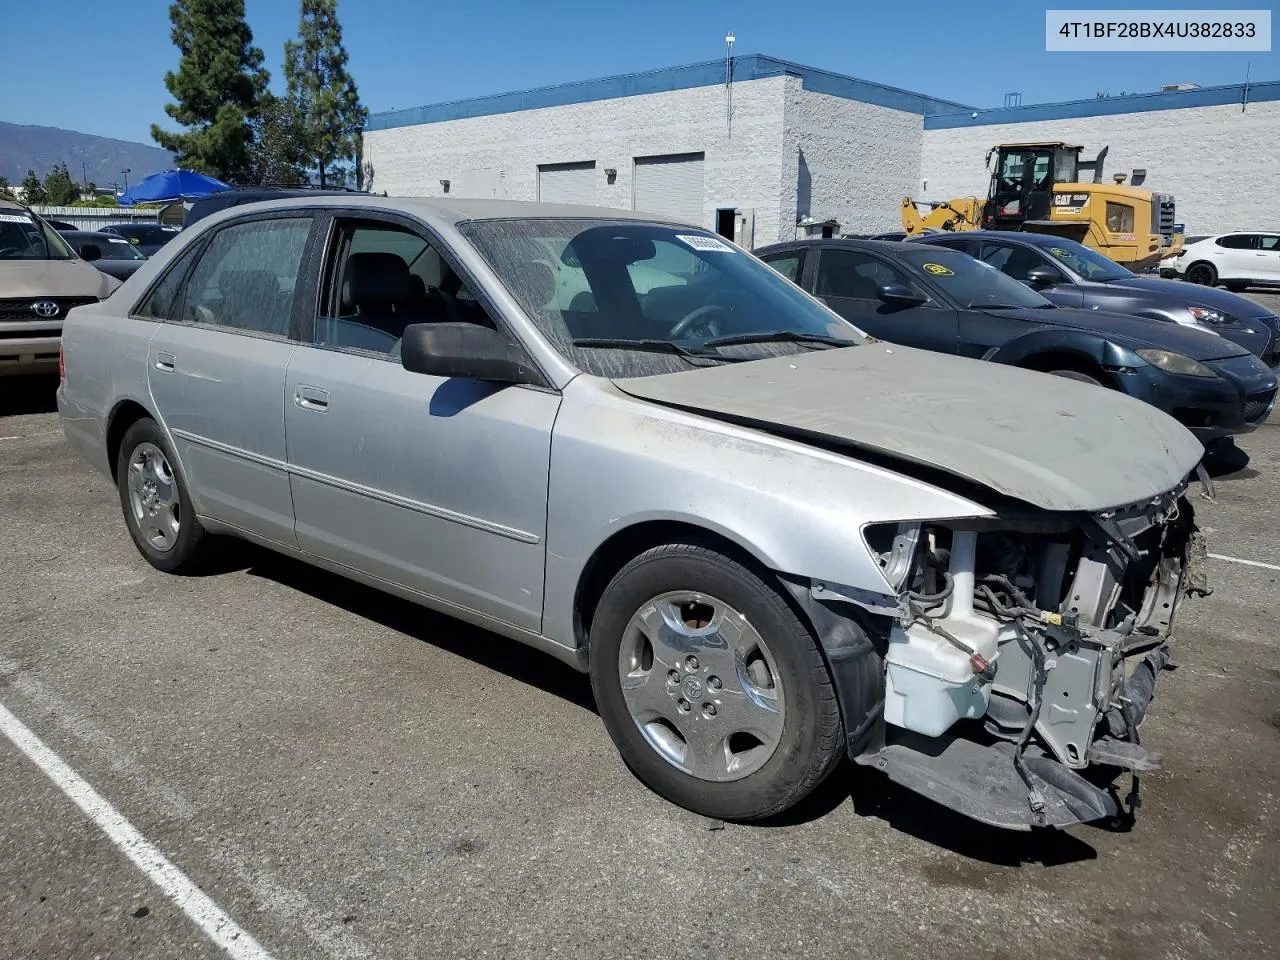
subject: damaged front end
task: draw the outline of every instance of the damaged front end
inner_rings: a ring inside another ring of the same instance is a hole
[[[850,749],[858,763],[880,769],[897,782],[980,821],[1016,829],[1131,817],[1139,802],[1138,776],[1159,762],[1140,742],[1139,731],[1161,672],[1172,666],[1169,641],[1180,599],[1190,593],[1207,593],[1204,548],[1184,486],[1141,503],[1092,514],[1062,513],[1013,506],[985,519],[872,526],[864,534],[898,600],[895,610],[818,584],[809,599],[831,612],[850,601],[864,608],[857,619],[883,659],[883,708],[850,731]],[[1132,785],[1122,800],[1113,782],[1127,769]]]

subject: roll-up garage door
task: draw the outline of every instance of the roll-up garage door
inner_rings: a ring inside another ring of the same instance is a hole
[[[700,227],[704,226],[703,179],[704,153],[635,158],[633,208],[638,211],[666,215]]]
[[[543,202],[596,205],[595,162],[586,162],[542,165],[538,166],[538,199]]]

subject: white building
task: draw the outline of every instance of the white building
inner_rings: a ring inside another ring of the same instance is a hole
[[[1147,187],[1176,195],[1178,219],[1192,232],[1205,233],[1280,220],[1280,82],[1181,90],[1065,103],[982,109],[758,55],[733,58],[731,79],[724,60],[371,115],[363,144],[376,190],[394,195],[487,197],[588,203],[672,214],[756,246],[819,231],[821,222],[834,221],[842,234],[898,229],[901,198],[935,199],[987,193],[985,153],[995,143],[1049,140],[1082,144],[1088,157],[1109,146],[1105,172],[1136,176]]]

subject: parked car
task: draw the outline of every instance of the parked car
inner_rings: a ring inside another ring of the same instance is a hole
[[[1200,442],[1172,418],[1130,397],[1038,373],[867,341],[855,328],[746,252],[701,229],[614,209],[492,201],[292,197],[205,218],[140,269],[111,300],[72,312],[58,405],[69,443],[117,484],[126,526],[143,557],[160,571],[189,571],[208,554],[211,534],[232,534],[492,629],[589,672],[601,718],[629,766],[660,795],[709,816],[747,820],[781,813],[814,789],[846,754],[943,803],[1002,826],[1063,825],[1117,814],[1114,796],[1080,774],[1151,765],[1137,739],[1180,598],[1199,584],[1202,550],[1186,485],[1201,456]],[[566,307],[557,298],[562,267],[588,283]],[[669,283],[636,293],[631,268],[667,273]]]
[[[70,230],[78,230],[79,228],[68,222],[55,219],[43,218],[48,225],[59,232]]]
[[[313,196],[347,196],[358,192],[343,188],[325,190],[307,187],[263,186],[242,186],[213,193],[194,200],[184,216],[183,225],[184,229],[215,213],[236,206],[276,199]]]
[[[1240,295],[1207,287],[1197,287],[1157,277],[1135,275],[1118,264],[1075,241],[1040,234],[996,231],[975,231],[958,234],[933,234],[910,242],[936,244],[965,252],[992,264],[1006,274],[1030,286],[1060,306],[1079,307],[1131,314],[1196,327],[1237,342],[1274,369],[1280,366],[1280,319],[1272,310]]]
[[[65,315],[74,306],[95,302],[108,296],[120,282],[102,274],[83,261],[60,235],[38,216],[21,205],[0,198],[0,376],[52,372],[57,369],[60,336]]]
[[[1205,443],[1252,431],[1267,419],[1276,398],[1277,378],[1256,356],[1232,341],[1188,327],[1123,314],[1061,307],[991,266],[953,249],[917,243],[814,239],[759,248],[756,255],[813,294],[846,319],[873,336],[926,349],[1033,369],[1116,390],[1154,405],[1179,420]]]
[[[1268,232],[1237,232],[1197,238],[1195,242],[1187,242],[1179,256],[1162,263],[1162,269],[1191,283],[1208,286],[1223,285],[1230,291],[1239,292],[1251,286],[1280,286],[1280,231]]]
[[[128,279],[147,258],[141,250],[122,237],[93,231],[59,231],[63,238],[69,242],[82,259],[92,263],[100,271],[121,281]]]
[[[101,227],[100,232],[121,237],[137,247],[148,257],[152,256],[179,233],[179,228],[155,223],[124,223]]]

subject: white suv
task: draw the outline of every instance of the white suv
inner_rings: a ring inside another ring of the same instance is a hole
[[[1241,291],[1250,286],[1280,285],[1280,231],[1274,232],[1238,232],[1197,238],[1186,246],[1179,256],[1169,261],[1170,267],[1181,277],[1189,282],[1211,286],[1221,284],[1233,291]]]

